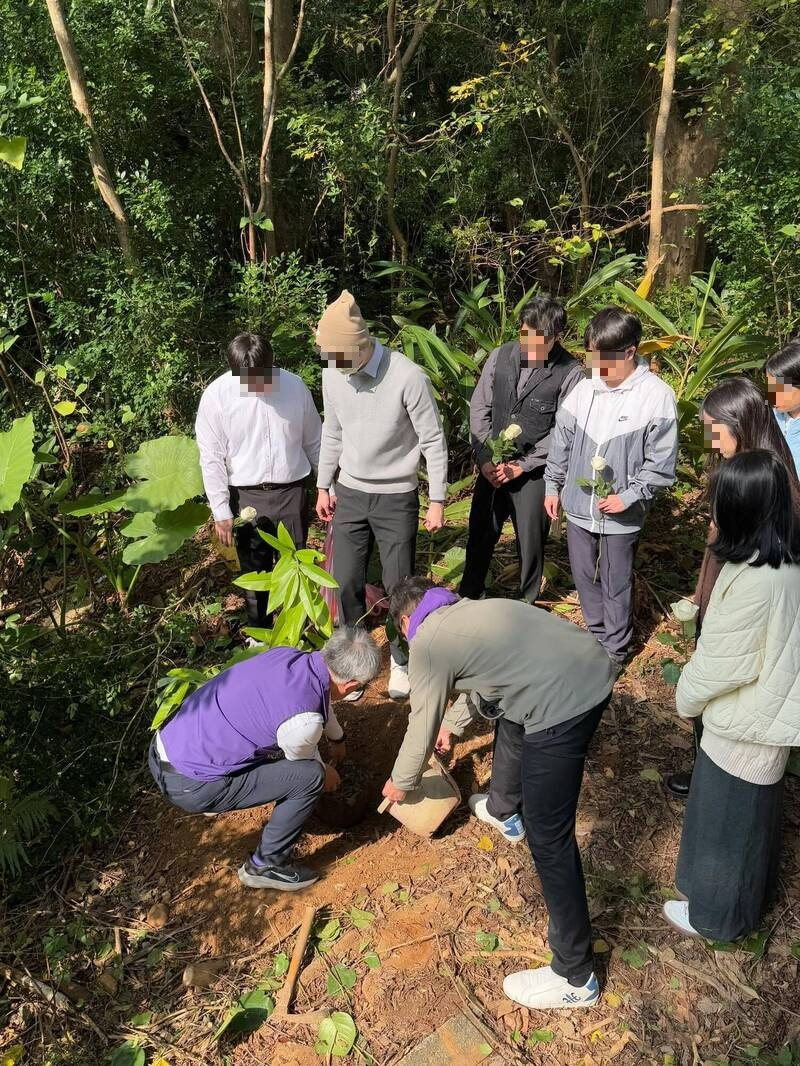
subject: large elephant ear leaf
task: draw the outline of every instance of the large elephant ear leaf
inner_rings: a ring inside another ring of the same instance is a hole
[[[208,520],[209,510],[205,505],[188,502],[172,511],[159,513],[154,516],[145,512],[137,514],[121,531],[128,537],[142,537],[127,545],[123,553],[123,561],[130,566],[163,561],[171,555]]]
[[[125,463],[125,470],[131,478],[138,479],[138,483],[129,487],[124,496],[125,506],[134,511],[164,512],[174,510],[186,501],[202,493],[203,485],[199,463],[199,453],[196,442],[192,438],[178,435],[161,437],[144,443],[138,451],[128,457]]]
[[[34,427],[33,416],[29,414],[22,418],[15,419],[8,431],[0,434],[0,512],[10,511],[20,499],[23,487],[30,476],[34,465],[34,450],[33,445]]]

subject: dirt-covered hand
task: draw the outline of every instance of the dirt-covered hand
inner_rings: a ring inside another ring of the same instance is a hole
[[[390,778],[385,784],[382,791],[383,797],[397,803],[402,803],[406,797],[406,791],[398,788],[394,785]]]
[[[323,791],[327,793],[335,792],[341,785],[341,778],[335,767],[331,764],[327,764],[325,768],[325,777],[323,787]]]
[[[328,743],[329,755],[329,762],[331,766],[338,766],[346,757],[346,745],[344,741],[334,741],[329,739]]]
[[[439,731],[435,744],[435,752],[440,755],[448,755],[452,750],[453,745],[451,732],[443,725]]]
[[[316,512],[319,519],[327,524],[332,521],[334,515],[336,504],[336,498],[330,494],[327,490],[319,489],[316,507]]]

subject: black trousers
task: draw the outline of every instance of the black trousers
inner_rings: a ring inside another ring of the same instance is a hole
[[[419,500],[417,491],[387,494],[367,493],[337,484],[336,491],[337,500],[333,528],[333,575],[340,587],[340,618],[348,627],[357,623],[366,613],[365,588],[369,557],[376,542],[380,553],[383,586],[388,596],[399,580],[415,573],[416,540],[419,523]],[[394,661],[405,662],[408,655],[394,642],[391,648]]]
[[[255,523],[245,523],[237,527],[234,532],[237,553],[243,573],[271,571],[276,561],[276,552],[258,534],[257,527],[275,536],[279,522],[283,521],[297,548],[305,546],[308,530],[305,482],[296,482],[285,485],[277,485],[266,488],[230,486],[231,509],[236,516],[246,507],[254,507],[258,516]],[[267,623],[268,593],[245,591],[247,613],[250,624],[264,627]]]
[[[556,973],[578,986],[585,984],[593,970],[592,938],[581,858],[575,835],[575,822],[585,760],[589,745],[610,699],[610,694],[600,704],[583,714],[558,725],[535,733],[526,734],[522,726],[501,718],[498,722],[488,808],[495,817],[506,817],[522,808],[527,840],[540,881],[549,916],[549,943],[553,956],[551,966]]]
[[[544,479],[542,470],[536,470],[496,489],[481,473],[478,477],[472,501],[464,572],[459,590],[462,596],[476,600],[482,595],[492,556],[506,520],[511,518],[516,536],[517,550],[520,565],[520,586],[522,597],[532,603],[538,598],[541,586],[544,560],[544,548],[550,524],[544,509]]]

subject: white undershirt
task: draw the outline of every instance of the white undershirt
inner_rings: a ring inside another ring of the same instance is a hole
[[[330,739],[336,741],[342,738],[344,733],[331,707],[328,713],[327,721],[323,724],[322,716],[317,712],[305,712],[292,716],[278,728],[276,735],[277,744],[283,752],[286,759],[292,761],[315,758],[324,763],[317,746],[323,734]]]

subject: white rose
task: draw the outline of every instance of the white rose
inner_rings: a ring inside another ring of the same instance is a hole
[[[521,435],[522,431],[521,427],[517,424],[511,424],[500,434],[506,441],[513,441]]]
[[[246,522],[254,521],[257,517],[257,512],[255,508],[251,506],[242,509],[240,513],[240,518]]]
[[[670,604],[672,613],[675,619],[682,624],[692,622],[696,619],[699,609],[697,605],[686,599]]]
[[[598,454],[591,459],[591,467],[595,472],[599,473],[606,469],[607,465],[606,459]]]

